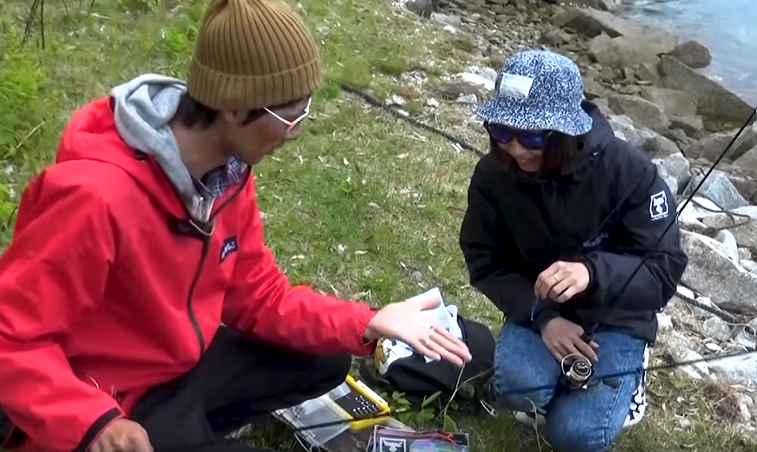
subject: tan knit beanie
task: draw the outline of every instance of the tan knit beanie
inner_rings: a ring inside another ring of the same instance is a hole
[[[304,97],[318,88],[321,83],[319,54],[313,36],[297,13],[283,0],[213,0],[207,10],[197,37],[187,82],[189,94],[200,103],[216,110],[239,111],[251,110],[282,104]]]

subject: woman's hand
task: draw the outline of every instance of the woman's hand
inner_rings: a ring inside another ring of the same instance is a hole
[[[545,299],[549,298],[558,303],[562,303],[567,301],[577,294],[583,291],[588,287],[590,280],[588,268],[582,263],[578,262],[571,262],[557,261],[540,273],[536,280],[535,287],[535,294],[541,299]]]
[[[364,335],[366,339],[371,340],[382,338],[396,339],[408,344],[418,352],[430,358],[438,360],[443,359],[458,365],[469,362],[472,358],[469,350],[465,343],[455,337],[447,331],[432,323],[429,318],[423,315],[423,311],[434,309],[439,306],[439,300],[435,295],[411,300],[390,304],[377,312],[369,323]]]
[[[600,347],[592,340],[589,344],[581,338],[584,333],[584,329],[580,326],[568,320],[561,317],[556,317],[545,324],[541,331],[542,338],[546,346],[552,355],[559,361],[571,354],[580,354],[587,358],[593,362],[597,362],[596,350]]]

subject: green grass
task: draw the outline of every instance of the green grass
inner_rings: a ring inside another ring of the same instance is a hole
[[[255,169],[262,211],[265,215],[266,239],[292,281],[306,283],[324,292],[381,305],[409,297],[435,285],[441,287],[447,301],[458,305],[463,314],[499,328],[500,314],[467,284],[465,269],[456,239],[464,207],[467,182],[476,160],[472,153],[457,153],[449,143],[342,94],[336,85],[328,83],[317,95],[313,113],[300,140],[286,146]],[[96,1],[91,12],[88,3],[71,0],[45,4],[45,50],[38,48],[39,23],[24,48],[20,42],[30,2],[6,2],[0,5],[1,48],[0,79],[0,241],[8,243],[18,197],[29,177],[51,162],[60,132],[72,110],[130,77],[149,71],[182,77],[205,3],[185,1],[158,4],[147,0]],[[326,78],[346,81],[382,97],[400,93],[411,101],[413,111],[420,111],[424,98],[415,87],[398,83],[398,76],[408,71],[425,71],[431,78],[429,86],[441,86],[440,76],[461,69],[476,50],[471,40],[447,34],[409,14],[392,14],[387,0],[306,0],[302,4],[323,46]],[[614,451],[753,451],[757,446],[745,444],[726,428],[734,413],[713,388],[684,384],[665,375],[654,379],[652,405],[643,424],[623,435]],[[476,451],[541,451],[534,434],[516,425],[507,412],[494,419],[478,419],[452,414],[460,428],[470,432]],[[460,133],[481,146],[482,136],[465,125],[466,113],[446,103],[436,119],[436,125]],[[274,433],[255,436],[256,441],[281,450],[291,450],[292,442],[280,428]],[[688,428],[680,428],[675,415],[685,415],[694,423]]]

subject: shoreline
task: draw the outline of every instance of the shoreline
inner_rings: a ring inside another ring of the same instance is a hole
[[[622,5],[610,10],[611,13],[623,19],[627,20],[659,30],[672,30],[668,32],[684,40],[697,40],[710,50],[712,55],[712,62],[708,67],[702,68],[701,72],[731,91],[750,105],[757,106],[757,87],[745,81],[745,77],[738,77],[738,66],[734,71],[734,66],[728,60],[732,60],[733,48],[729,53],[710,40],[707,35],[700,30],[696,31],[692,24],[684,25],[673,25],[669,28],[663,26],[661,22],[671,21],[676,24],[675,20],[667,17],[659,19],[652,14],[644,14],[634,7]]]
[[[457,28],[476,39],[490,69],[498,70],[504,57],[522,48],[545,47],[571,57],[583,72],[587,99],[599,99],[608,114],[627,114],[627,108],[616,111],[610,107],[608,98],[616,94],[640,98],[661,108],[668,118],[660,118],[665,125],[662,129],[670,128],[669,120],[673,119],[675,132],[669,137],[685,148],[706,134],[726,132],[741,127],[754,109],[746,100],[706,73],[712,61],[712,56],[708,48],[698,41],[685,39],[660,29],[618,16],[608,7],[597,9],[557,4],[547,0],[408,0],[403,6],[423,17],[427,17],[453,30]],[[572,4],[605,4],[615,0],[571,0]],[[695,106],[686,108],[672,108],[687,102]],[[651,109],[647,104],[639,108]]]

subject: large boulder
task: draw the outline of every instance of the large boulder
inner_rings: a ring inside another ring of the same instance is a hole
[[[690,181],[690,163],[679,151],[662,158],[652,158],[652,162],[656,165],[659,175],[666,183],[673,194],[677,195],[680,191]]]
[[[651,130],[643,127],[639,127],[635,126],[631,118],[625,115],[608,115],[608,121],[616,136],[632,144],[640,149],[644,149],[649,141],[656,138],[657,134]]]
[[[669,52],[675,48],[675,40],[664,35],[654,34],[639,34],[635,33],[616,37],[612,37],[604,32],[591,40],[589,44],[589,56],[601,64],[618,69],[631,69],[646,65],[654,66],[659,64],[661,54]]]
[[[688,66],[694,69],[698,69],[708,67],[712,60],[711,54],[708,48],[702,44],[694,40],[690,40],[676,46],[669,54],[671,56],[679,60]]]
[[[664,87],[687,92],[697,97],[697,113],[705,118],[720,122],[743,123],[751,115],[753,108],[742,99],[713,80],[704,75],[699,73],[676,58],[669,55],[662,55],[659,67]]]
[[[757,177],[757,147],[754,147],[735,160],[733,163],[733,166],[743,171],[752,177]]]
[[[611,37],[621,36],[626,33],[634,30],[638,27],[630,21],[618,17],[606,11],[602,11],[591,8],[567,8],[559,11],[552,17],[552,22],[556,25],[560,27],[573,29],[579,33],[588,37],[594,37],[599,35],[604,32]]]
[[[688,257],[689,261],[682,278],[682,283],[688,287],[711,298],[717,305],[732,312],[740,313],[757,312],[757,277],[751,274],[745,269],[730,259],[724,245],[716,240],[700,234],[681,230],[681,246]]]
[[[757,123],[753,123],[750,127],[746,128],[729,149],[728,147],[738,132],[738,130],[732,130],[728,132],[715,133],[706,136],[687,147],[685,151],[687,157],[696,159],[703,158],[713,163],[721,153],[728,149],[724,159],[727,161],[735,161],[757,145]]]
[[[702,139],[705,135],[705,130],[702,118],[698,116],[686,116],[682,117],[670,116],[671,124],[670,129],[678,129],[683,131],[687,137],[694,139]]]
[[[749,206],[750,204],[740,193],[730,180],[728,176],[724,171],[718,170],[714,170],[704,182],[697,192],[697,194],[709,199],[722,209],[733,209],[741,207]],[[697,174],[692,177],[689,184],[684,191],[683,195],[688,196],[693,192],[705,177],[705,174]]]
[[[608,97],[609,105],[611,109],[619,114],[629,116],[636,126],[648,128],[657,131],[661,131],[670,127],[670,121],[663,110],[658,106],[640,97],[636,96],[621,94],[614,94]]]
[[[694,117],[697,113],[697,97],[689,93],[677,90],[651,86],[645,86],[641,88],[640,95],[643,98],[662,108],[662,109],[668,117]]]

